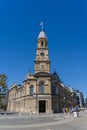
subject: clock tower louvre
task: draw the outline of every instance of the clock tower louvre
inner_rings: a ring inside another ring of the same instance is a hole
[[[48,51],[48,40],[44,31],[42,29],[42,32],[41,30],[37,39],[37,45],[36,52],[35,67],[35,73],[41,72],[45,72],[50,73],[50,61]]]

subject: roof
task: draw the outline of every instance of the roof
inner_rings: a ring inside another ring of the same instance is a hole
[[[45,31],[42,30],[42,32],[41,30],[37,39],[42,38],[46,38],[47,40],[47,37]]]
[[[50,74],[47,72],[38,72],[33,75],[36,77],[50,77]]]

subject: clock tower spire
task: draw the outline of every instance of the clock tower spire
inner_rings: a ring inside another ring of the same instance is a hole
[[[36,52],[35,67],[35,73],[41,72],[45,72],[50,73],[50,63],[48,51],[48,40],[46,34],[44,30],[41,30],[37,39],[37,47]]]

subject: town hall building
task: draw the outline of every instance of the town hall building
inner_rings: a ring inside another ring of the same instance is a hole
[[[48,113],[57,112],[61,112],[64,106],[66,105],[70,106],[72,104],[72,100],[71,93],[63,84],[58,76],[56,72],[55,71],[52,75],[50,72],[50,61],[48,47],[48,39],[44,30],[41,30],[37,39],[36,56],[36,57],[34,61],[34,74],[30,73],[28,74],[26,78],[20,86],[16,84],[12,85],[9,91],[8,96],[8,104],[7,109],[8,111],[19,112],[39,113]]]

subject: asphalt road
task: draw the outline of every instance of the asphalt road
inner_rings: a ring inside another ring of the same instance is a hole
[[[55,118],[56,117],[41,117],[33,119],[34,118],[19,118],[15,119],[17,118],[13,119],[13,118],[8,119],[2,118],[4,119],[0,119],[0,130],[87,130],[87,110],[84,111],[86,112],[80,112],[80,116],[76,118],[68,118],[62,119],[61,116],[62,118],[61,114]],[[65,115],[66,116],[68,117],[69,116]]]

